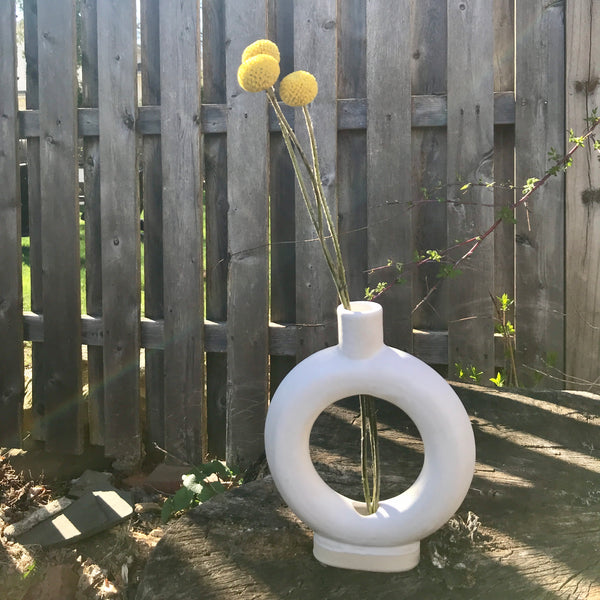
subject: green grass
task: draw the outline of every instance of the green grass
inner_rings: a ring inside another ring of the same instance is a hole
[[[23,291],[23,311],[31,311],[31,283],[30,260],[30,237],[22,237],[22,269]],[[81,301],[81,310],[82,314],[86,314],[86,271],[85,248],[85,225],[84,221],[80,221],[79,227],[80,245],[80,279]],[[144,305],[144,246],[142,242],[141,249],[142,292],[141,297],[141,309],[143,315]]]

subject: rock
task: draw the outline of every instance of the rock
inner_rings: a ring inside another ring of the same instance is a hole
[[[95,491],[103,491],[115,489],[113,483],[113,478],[111,473],[90,470],[86,470],[82,475],[73,481],[69,491],[68,496],[74,498],[79,498],[88,492]]]
[[[145,487],[159,491],[168,494],[172,494],[182,487],[182,476],[190,472],[191,466],[171,465],[160,463],[146,478],[144,484]]]
[[[59,564],[48,567],[42,579],[34,583],[27,591],[21,600],[63,600],[74,599],[76,594],[78,577],[70,564]]]

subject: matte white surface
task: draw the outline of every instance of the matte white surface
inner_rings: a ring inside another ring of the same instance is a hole
[[[475,465],[475,442],[469,418],[456,394],[443,378],[419,359],[383,344],[382,310],[380,305],[370,302],[352,303],[352,313],[338,306],[338,323],[340,342],[337,346],[317,352],[297,365],[282,382],[275,393],[268,412],[265,431],[266,453],[271,473],[279,491],[288,505],[315,533],[315,556],[327,564],[347,561],[347,568],[399,571],[414,567],[413,559],[406,559],[405,551],[397,550],[398,568],[375,569],[368,562],[343,559],[354,546],[358,556],[367,557],[366,546],[374,556],[383,549],[401,548],[418,542],[442,526],[460,506],[470,486]],[[318,475],[310,459],[309,438],[314,422],[323,410],[338,400],[361,393],[386,400],[403,410],[415,422],[424,443],[424,463],[421,473],[409,489],[397,496],[381,501],[376,514],[364,515],[357,511],[361,504],[334,491]],[[344,545],[335,561],[332,541]],[[325,549],[319,539],[327,540],[329,544]]]

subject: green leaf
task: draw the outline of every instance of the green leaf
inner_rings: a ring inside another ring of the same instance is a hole
[[[490,381],[500,388],[504,386],[505,380],[504,376],[499,372],[498,372],[495,378],[490,378]]]

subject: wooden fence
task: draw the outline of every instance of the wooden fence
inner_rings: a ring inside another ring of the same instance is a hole
[[[402,282],[383,294],[386,341],[437,365],[476,367],[485,383],[505,360],[495,335],[493,297],[506,292],[515,300],[517,359],[522,384],[552,386],[597,381],[600,352],[600,239],[599,164],[589,149],[581,150],[571,173],[553,178],[493,234],[461,267],[461,276],[439,278],[442,262],[414,268],[415,253],[444,249],[484,232],[515,199],[515,192],[489,182],[522,184],[546,172],[550,147],[564,153],[567,127],[582,131],[586,114],[598,104],[599,2],[428,0],[211,0],[180,2],[141,0],[138,16],[135,0],[23,0],[24,48],[27,63],[26,110],[18,110],[16,68],[18,51],[14,0],[0,2],[0,444],[21,444],[24,387],[23,340],[32,340],[32,435],[51,451],[78,453],[89,440],[126,467],[138,463],[145,443],[155,442],[179,456],[198,462],[209,452],[241,466],[251,464],[263,451],[262,431],[269,394],[297,359],[335,341],[335,294],[295,184],[276,121],[263,94],[242,93],[235,77],[243,47],[264,36],[280,44],[282,75],[298,67],[314,73],[320,92],[312,105],[328,202],[338,221],[353,299],[362,299],[366,287],[397,278],[396,263],[403,263]],[[20,213],[17,146],[27,139],[31,288],[31,312],[22,313]],[[78,161],[84,169],[86,308],[80,311]],[[82,397],[82,345],[87,346],[87,396]],[[140,387],[140,349],[145,349],[145,384]],[[467,244],[452,251],[454,260],[469,248]],[[140,231],[140,195],[143,199],[143,238]],[[140,312],[143,271],[144,311]]]

